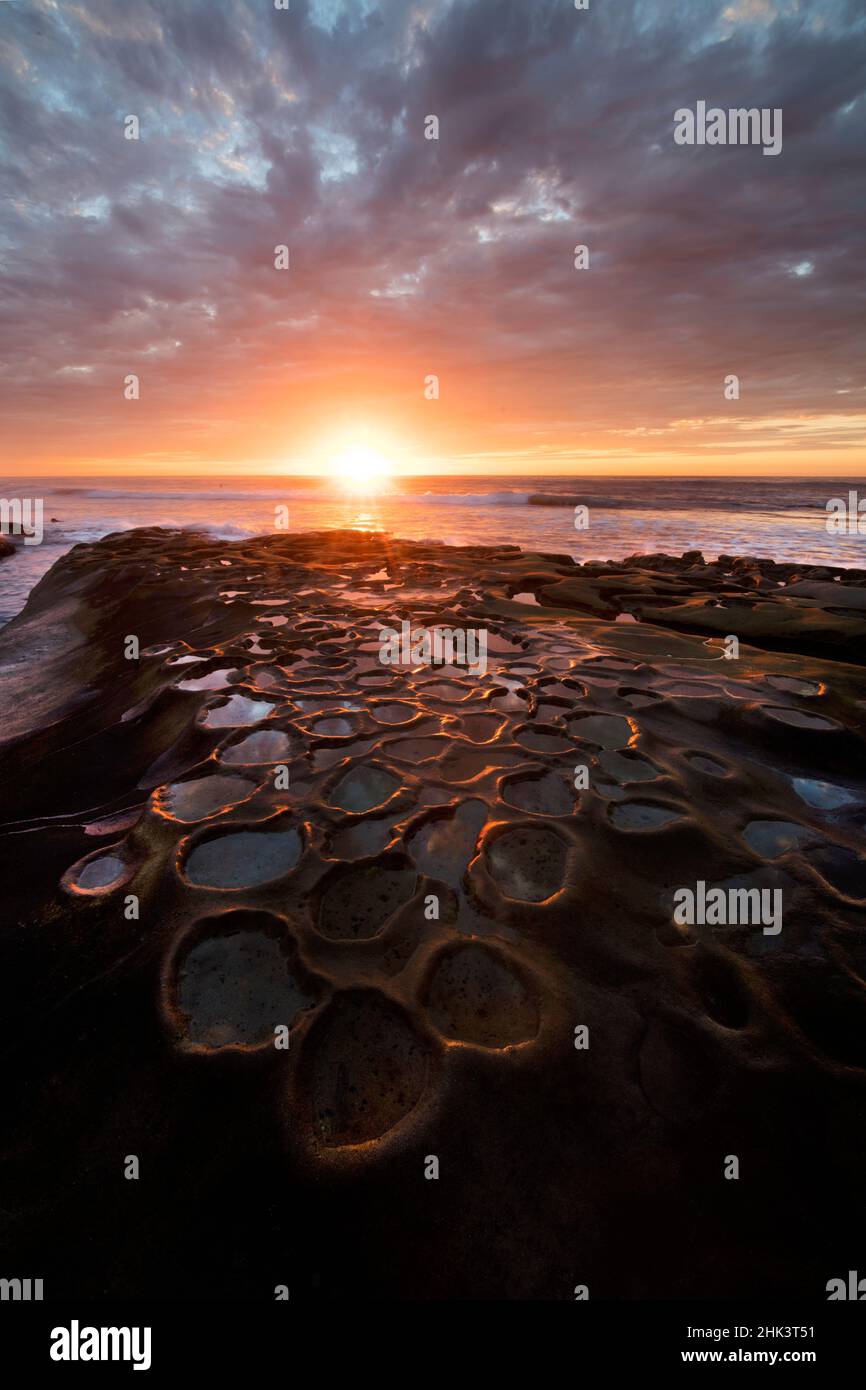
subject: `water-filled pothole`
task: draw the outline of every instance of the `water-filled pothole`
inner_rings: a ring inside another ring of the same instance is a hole
[[[469,800],[460,804],[452,814],[432,815],[416,830],[411,833],[407,843],[407,850],[422,873],[434,879],[441,880],[456,888],[460,885],[468,863],[474,856],[478,835],[487,818],[487,807],[482,801]]]
[[[332,940],[353,941],[368,939],[378,934],[394,911],[414,895],[418,876],[412,866],[403,860],[382,861],[355,866],[335,873],[328,881],[320,900],[317,923],[320,933]]]
[[[368,818],[340,828],[331,835],[330,852],[334,858],[348,860],[371,856],[378,853],[388,845],[393,837],[390,819],[376,818]]]
[[[795,777],[791,779],[794,789],[799,797],[810,806],[823,810],[834,810],[846,805],[858,802],[858,797],[846,788],[821,780]]]
[[[764,858],[776,858],[816,838],[816,832],[807,826],[782,820],[755,820],[748,823],[742,832],[743,838],[753,852]]]
[[[785,676],[768,676],[767,683],[776,689],[806,697],[817,696],[820,692],[821,686],[813,681]]]
[[[224,889],[238,889],[257,886],[280,877],[296,866],[302,851],[302,839],[298,829],[291,827],[285,830],[265,830],[241,831],[211,836],[198,842],[187,855],[183,870],[187,881],[196,886]]]
[[[504,832],[487,845],[485,855],[489,872],[502,893],[509,898],[530,902],[543,902],[564,887],[567,853],[565,844],[553,831],[532,827],[518,827]]]
[[[608,812],[611,823],[619,829],[638,831],[655,829],[671,823],[681,816],[681,812],[672,808],[655,803],[630,801],[614,803],[610,806]]]
[[[245,695],[234,694],[222,703],[208,708],[202,721],[203,727],[212,728],[240,727],[257,723],[274,713],[278,706],[271,701],[257,700]]]
[[[237,668],[222,668],[210,672],[201,677],[184,679],[177,683],[177,689],[187,692],[214,691],[221,690],[232,684],[243,673]]]
[[[382,768],[374,766],[360,766],[349,769],[338,781],[328,796],[328,803],[336,808],[352,813],[361,813],[383,804],[398,790],[401,784],[396,777]]]
[[[836,721],[826,717],[791,708],[767,706],[764,711],[772,720],[797,728],[810,731],[826,731],[837,730],[842,728]]]
[[[506,713],[519,711],[526,712],[528,705],[528,693],[521,694],[511,690],[508,693],[494,696],[489,703],[495,709]]]
[[[254,732],[222,748],[218,755],[221,763],[231,765],[258,765],[284,762],[291,753],[291,742],[287,734],[280,730],[271,729]]]
[[[485,946],[472,943],[448,949],[439,956],[425,990],[428,1014],[438,1031],[448,1038],[488,1048],[500,1048],[525,1042],[536,1035],[539,1022],[538,1006],[521,977],[501,955]]]
[[[378,722],[386,724],[397,725],[408,723],[415,718],[417,711],[412,705],[396,702],[385,702],[372,706],[370,711],[374,719]]]
[[[215,934],[202,936],[177,963],[174,984],[174,1008],[183,1019],[183,1030],[190,1045],[202,1048],[255,1047],[273,1043],[277,1026],[291,1027],[300,1013],[315,1003],[311,990],[298,979],[277,926],[254,926],[264,915],[238,914],[242,920],[234,930],[227,926],[227,919],[215,919]]]
[[[576,795],[572,786],[565,775],[545,771],[538,774],[518,774],[505,780],[502,785],[501,796],[506,803],[526,812],[562,816],[570,814],[574,809]]]
[[[572,735],[586,740],[608,750],[622,749],[627,746],[632,735],[632,729],[628,719],[622,716],[599,714],[588,714],[574,717],[569,724],[569,730]]]
[[[257,787],[257,783],[242,777],[230,774],[216,774],[170,784],[159,788],[153,794],[152,805],[157,812],[170,819],[190,823],[209,818],[243,802],[251,796]]]
[[[131,878],[134,871],[134,865],[117,854],[96,852],[73,864],[66,872],[61,881],[64,888],[71,892],[96,895],[114,891]]]
[[[421,691],[425,698],[429,696],[448,702],[464,701],[470,694],[472,690],[468,686],[456,681],[432,681],[423,684]]]
[[[660,775],[659,770],[648,760],[635,753],[606,750],[599,754],[598,759],[599,764],[608,775],[623,783],[656,780]]]
[[[353,733],[355,728],[353,721],[343,716],[335,716],[318,719],[312,724],[312,732],[318,736],[347,736]]]
[[[526,725],[518,729],[514,735],[515,742],[531,752],[542,753],[564,753],[573,747],[573,740],[552,726],[540,723],[532,725]]]
[[[384,1136],[418,1104],[426,1088],[432,1065],[428,1043],[419,1036],[407,1016],[388,1000],[369,992],[355,991],[336,996],[307,1038],[301,1065],[301,1084],[310,1101],[312,1132],[323,1147],[343,1147],[363,1144]]]
[[[324,770],[349,759],[361,757],[374,748],[378,740],[374,739],[353,739],[348,742],[317,747],[313,750],[312,757],[313,765],[316,771]]]

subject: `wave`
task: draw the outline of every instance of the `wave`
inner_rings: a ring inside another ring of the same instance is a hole
[[[108,535],[139,529],[150,529],[152,525],[135,518],[122,518],[114,516],[91,524],[66,527],[56,526],[46,530],[40,547],[68,547],[78,544],[88,544],[96,542]],[[245,526],[224,521],[210,522],[202,519],[188,522],[168,521],[157,523],[160,529],[167,531],[182,531],[208,534],[217,539],[232,541],[262,534],[262,527],[258,525]]]
[[[164,501],[185,502],[314,501],[319,503],[335,500],[326,489],[294,489],[286,487],[278,489],[138,490],[91,488],[52,488],[52,495],[68,495],[90,500]],[[618,507],[635,506],[634,501],[556,493],[531,493],[523,491],[501,490],[484,492],[444,493],[429,490],[423,493],[395,489],[375,495],[378,502],[412,502],[416,504],[451,506],[501,505],[506,506],[549,506],[568,507],[591,501],[597,506]],[[360,500],[349,495],[345,499],[347,503]]]
[[[499,491],[480,493],[468,493],[448,494],[429,491],[422,494],[403,494],[411,501],[436,505],[511,505],[518,506],[527,505],[530,500],[530,493],[507,491]]]
[[[180,487],[169,482],[163,487],[69,485],[45,487],[45,499],[67,497],[104,504],[115,502],[202,505],[224,505],[315,503],[319,505],[363,505],[369,500],[380,506],[463,508],[546,508],[567,509],[582,505],[603,512],[711,511],[785,513],[799,512],[809,520],[825,510],[828,497],[845,492],[846,480],[692,479],[618,479],[569,480],[539,488],[540,479],[520,477],[523,486],[479,491],[440,491],[423,486],[429,479],[393,478],[390,488],[370,499],[340,493],[327,484],[292,486],[288,479],[260,486]]]
[[[649,505],[643,501],[639,503],[634,499],[627,499],[607,497],[600,498],[591,494],[536,493],[528,495],[527,504],[533,506],[574,507],[579,505],[600,507],[606,509],[633,509],[637,506]],[[684,500],[682,506],[690,509],[694,504]],[[659,505],[670,506],[669,501]]]
[[[293,501],[330,502],[344,502],[350,506],[365,501],[362,495],[335,496],[326,488],[293,488],[284,486],[279,488],[229,489],[189,489],[177,490],[74,487],[52,487],[47,495],[54,497],[70,496],[85,500],[106,501],[229,502],[289,502]],[[395,488],[375,495],[375,501],[382,502],[446,505],[505,505],[524,506],[531,500],[528,492],[500,491],[449,494],[432,491],[421,493]]]
[[[285,488],[274,490],[263,489],[247,490],[175,490],[171,491],[151,490],[52,488],[50,496],[68,495],[90,500],[177,501],[282,501],[293,499],[323,500],[321,492],[310,491],[304,492]]]
[[[244,539],[261,533],[261,527],[252,526],[244,527],[228,523],[191,523],[176,529],[205,532],[215,538],[229,541],[239,539]]]

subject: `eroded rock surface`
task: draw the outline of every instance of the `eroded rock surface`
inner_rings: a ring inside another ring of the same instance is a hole
[[[483,1297],[570,1298],[578,1281],[602,1297],[822,1295],[826,1279],[862,1259],[861,1155],[866,1135],[866,712],[864,575],[747,559],[655,556],[588,566],[507,546],[454,548],[356,532],[267,537],[233,543],[149,529],[74,548],[37,586],[22,614],[0,633],[0,854],[8,1142],[2,1170],[7,1264],[52,1278],[52,1292],[267,1297],[278,1274],[296,1296]],[[783,930],[675,923],[673,894],[697,882],[783,893]],[[487,670],[380,662],[381,630],[413,625],[487,632]],[[138,1153],[145,1177],[132,1200],[120,1164]],[[742,1160],[738,1185],[722,1178],[729,1153]],[[428,1155],[440,1160],[439,1185],[422,1176]],[[724,656],[730,633],[741,642],[737,661]]]

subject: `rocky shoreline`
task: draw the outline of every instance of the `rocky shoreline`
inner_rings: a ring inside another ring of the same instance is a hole
[[[864,774],[866,573],[693,553],[587,564],[510,547],[448,547],[356,532],[320,532],[231,542],[153,528],[119,534],[66,553],[0,635],[0,774],[7,1141],[1,1165],[8,1258],[39,1273],[53,1294],[272,1298],[276,1284],[301,1297],[478,1298],[642,1298],[823,1295],[826,1280],[862,1259],[861,1155],[866,1132],[866,778]],[[485,633],[486,669],[381,660],[382,632],[402,625]],[[780,894],[780,931],[758,922],[676,922],[673,895],[690,884]],[[138,1157],[141,1177],[124,1179],[128,1157]]]

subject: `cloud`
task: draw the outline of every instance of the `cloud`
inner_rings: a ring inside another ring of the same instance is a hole
[[[294,0],[288,13],[253,0],[88,0],[76,6],[36,0],[0,14],[0,172],[9,195],[0,214],[1,330],[13,347],[0,370],[0,391],[18,448],[36,459],[63,437],[80,451],[95,433],[126,454],[143,438],[150,448],[270,458],[277,447],[302,449],[335,412],[380,414],[444,455],[509,446],[535,430],[544,449],[669,429],[670,420],[711,418],[720,412],[724,376],[737,372],[743,385],[738,411],[756,419],[838,416],[841,393],[860,389],[864,317],[861,297],[866,25],[854,2],[628,0],[579,12],[559,0],[352,0]],[[755,148],[675,147],[672,112],[701,98],[714,105],[783,107],[784,153],[769,161]],[[127,372],[141,373],[143,396],[134,420],[118,385]],[[426,373],[440,374],[444,393],[433,414],[421,397]],[[291,270],[274,271],[274,246],[290,246]],[[574,270],[575,244],[590,246],[590,270]],[[123,139],[124,117],[138,116],[141,139]],[[428,114],[440,118],[440,140],[423,139]],[[851,433],[828,425],[829,445]]]

